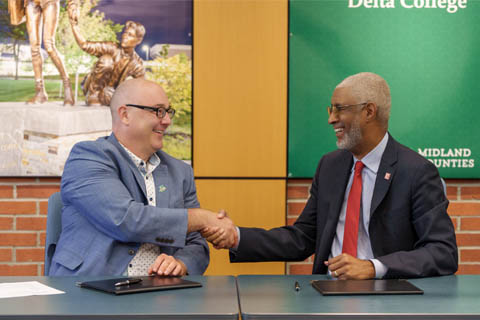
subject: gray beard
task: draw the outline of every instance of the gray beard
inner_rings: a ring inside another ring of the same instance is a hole
[[[344,137],[341,141],[337,140],[336,144],[339,149],[352,150],[362,139],[362,135],[359,121],[360,120],[356,119],[352,122],[352,125],[349,132],[344,132]]]

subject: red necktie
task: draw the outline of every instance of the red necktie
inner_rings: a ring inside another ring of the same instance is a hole
[[[345,222],[344,234],[343,243],[342,253],[346,253],[351,255],[356,258],[357,254],[357,247],[358,233],[360,210],[361,199],[362,189],[362,170],[364,165],[361,161],[357,161],[355,165],[354,176],[353,182],[350,191],[348,198]]]

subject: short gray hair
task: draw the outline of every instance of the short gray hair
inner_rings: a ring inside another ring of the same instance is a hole
[[[357,102],[374,102],[378,107],[378,118],[380,123],[384,128],[388,128],[388,121],[390,116],[391,100],[390,88],[385,80],[379,75],[369,72],[363,72],[348,77],[341,82],[336,88],[346,87],[350,87],[354,96],[360,100]]]

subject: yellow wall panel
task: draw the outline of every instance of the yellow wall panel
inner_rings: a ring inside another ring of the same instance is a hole
[[[284,177],[286,173],[287,112],[287,46],[288,24],[288,0],[265,1],[261,0],[201,0],[194,2],[194,55],[193,124],[193,164],[196,176],[213,177]]]
[[[254,227],[271,228],[285,225],[286,199],[286,182],[282,180],[222,180],[196,179],[198,197],[202,207],[216,211],[224,208],[236,225],[246,227]],[[208,275],[266,274],[284,274],[285,266],[284,262],[254,263],[229,263],[228,250],[217,250],[211,247],[211,261],[206,273]]]

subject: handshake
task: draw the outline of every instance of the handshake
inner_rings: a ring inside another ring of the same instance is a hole
[[[208,210],[197,208],[192,209],[188,209],[189,218],[188,227],[188,232],[197,231],[209,242],[217,249],[227,249],[238,246],[239,237],[236,226],[233,222],[227,215],[226,211],[221,210],[216,214]]]

